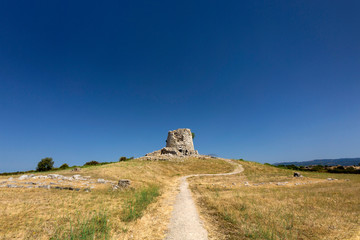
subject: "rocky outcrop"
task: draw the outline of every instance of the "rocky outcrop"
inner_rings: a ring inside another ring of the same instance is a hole
[[[146,154],[146,156],[151,157],[162,157],[167,156],[172,157],[195,156],[199,155],[198,154],[198,150],[197,152],[194,148],[191,130],[189,129],[183,128],[185,129],[179,129],[171,131],[168,132],[168,136],[166,142],[166,147],[165,147],[160,150],[155,151],[151,153]]]

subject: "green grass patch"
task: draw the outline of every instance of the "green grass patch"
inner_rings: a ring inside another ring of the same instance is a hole
[[[84,215],[79,214],[74,221],[70,219],[68,228],[61,227],[56,230],[54,235],[49,239],[54,240],[89,240],[98,239],[105,240],[110,239],[110,232],[111,228],[109,222],[108,217],[105,212],[95,213],[89,214],[84,216]]]
[[[142,189],[139,191],[134,193],[134,194],[125,204],[122,214],[122,220],[126,222],[129,222],[134,220],[142,216],[143,212],[147,207],[148,205],[154,201],[156,197],[160,195],[159,191],[159,187],[155,185],[153,185],[146,188]]]

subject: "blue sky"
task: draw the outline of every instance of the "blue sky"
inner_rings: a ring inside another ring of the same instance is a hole
[[[0,171],[33,170],[40,158],[53,157],[56,167],[66,162],[70,165],[81,165],[88,161],[117,161],[120,156],[141,156],[164,146],[168,130],[188,127],[196,133],[195,147],[200,153],[263,162],[298,161],[322,158],[360,157],[360,26],[360,1],[134,1],[9,1],[0,1]]]

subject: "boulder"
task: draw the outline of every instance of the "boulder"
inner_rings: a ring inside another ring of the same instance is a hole
[[[296,172],[295,171],[293,176],[296,177],[303,177],[300,173]]]
[[[62,175],[56,174],[48,174],[47,177],[51,179],[61,179],[64,177]]]
[[[99,179],[98,178],[97,183],[105,183],[107,182],[103,179]]]
[[[27,175],[23,175],[18,178],[20,180],[24,180],[29,178],[29,176]]]
[[[131,185],[131,181],[127,179],[122,179],[120,180],[119,180],[117,185],[122,188],[126,188],[130,186]]]

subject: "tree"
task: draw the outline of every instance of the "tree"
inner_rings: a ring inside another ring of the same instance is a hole
[[[63,164],[58,168],[62,169],[66,169],[69,168],[68,164],[65,163]]]
[[[192,139],[196,138],[195,137],[195,133],[193,131],[192,133]]]
[[[120,157],[119,161],[126,161],[127,159],[127,158],[123,156],[121,157]]]
[[[36,170],[39,171],[48,171],[52,169],[54,164],[54,162],[52,158],[50,158],[48,157],[43,159],[38,163],[37,168]]]
[[[97,161],[93,160],[89,162],[87,162],[83,165],[85,166],[92,166],[101,164]]]

